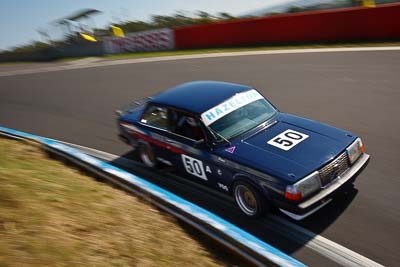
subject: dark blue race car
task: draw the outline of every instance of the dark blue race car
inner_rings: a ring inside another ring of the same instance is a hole
[[[139,150],[140,158],[147,166],[155,168],[161,165],[168,165],[189,178],[232,195],[243,213],[252,217],[259,217],[272,207],[278,207],[282,212],[295,219],[302,219],[318,210],[331,201],[336,192],[348,185],[353,183],[356,177],[369,161],[369,155],[365,153],[361,139],[352,133],[308,119],[280,112],[256,90],[247,86],[231,83],[208,81],[198,81],[183,84],[167,90],[118,111],[119,116],[118,121],[121,139]]]

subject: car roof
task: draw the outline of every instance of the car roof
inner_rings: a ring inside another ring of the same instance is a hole
[[[193,113],[200,114],[217,105],[236,94],[252,89],[251,87],[239,84],[216,81],[194,81],[192,82],[184,83],[166,90],[152,97],[149,103],[152,103],[161,105],[165,105],[188,111]]]

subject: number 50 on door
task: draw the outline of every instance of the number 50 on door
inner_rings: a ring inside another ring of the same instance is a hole
[[[186,155],[182,154],[182,158],[183,164],[185,168],[186,172],[188,172],[188,173],[196,176],[202,179],[207,180],[206,174],[204,170],[203,162],[197,159],[190,157]]]

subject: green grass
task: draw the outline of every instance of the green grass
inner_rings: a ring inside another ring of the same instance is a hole
[[[27,266],[224,266],[229,265],[219,259],[203,246],[204,242],[197,240],[172,217],[160,212],[151,205],[124,192],[90,178],[58,161],[51,159],[36,145],[0,138],[0,267]]]

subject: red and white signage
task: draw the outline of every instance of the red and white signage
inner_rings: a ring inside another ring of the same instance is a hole
[[[116,37],[108,38],[104,40],[104,47],[105,53],[113,54],[118,53],[133,52],[148,51],[152,51],[169,50],[174,49],[174,40],[173,31],[170,29],[164,28],[166,29],[161,29],[139,32],[129,34],[125,37],[121,38]]]

